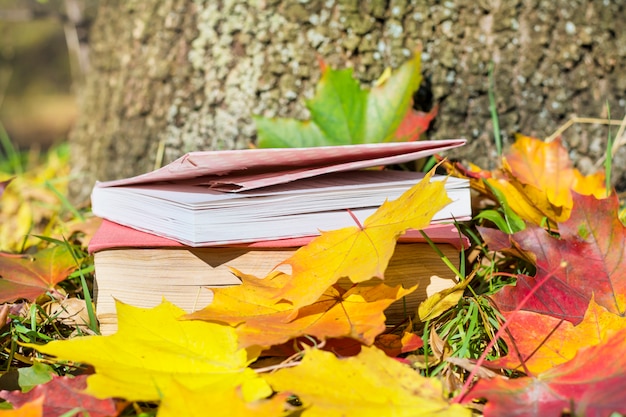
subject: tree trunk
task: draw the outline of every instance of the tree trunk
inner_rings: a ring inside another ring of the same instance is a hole
[[[614,23],[626,20],[626,7],[617,1],[567,0],[421,0],[360,1],[354,0],[194,0],[101,0],[100,10],[90,38],[92,68],[81,94],[82,114],[72,136],[74,182],[72,192],[75,198],[85,198],[95,180],[107,180],[145,172],[190,150],[243,148],[256,138],[251,115],[307,118],[303,100],[312,95],[319,73],[318,56],[335,68],[354,67],[356,75],[365,85],[378,77],[386,66],[398,67],[421,41],[423,45],[424,96],[441,105],[430,138],[468,137],[469,145],[452,154],[486,167],[494,166],[496,156],[490,112],[488,72],[492,60],[494,64],[494,93],[505,145],[511,143],[513,131],[540,137],[548,136],[573,115],[605,117],[609,108],[613,119],[623,118],[626,101],[626,77],[619,76],[626,63],[626,32],[617,30]],[[564,141],[580,167],[587,169],[605,152],[607,128],[577,126],[565,132]],[[625,183],[626,151],[619,151],[613,165],[622,167],[614,178]]]

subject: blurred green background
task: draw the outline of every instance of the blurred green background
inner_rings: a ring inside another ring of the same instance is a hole
[[[20,149],[35,148],[45,149],[66,139],[77,115],[75,92],[80,87],[84,73],[88,70],[87,41],[88,28],[94,17],[97,4],[95,0],[0,0],[0,122],[14,145]]]

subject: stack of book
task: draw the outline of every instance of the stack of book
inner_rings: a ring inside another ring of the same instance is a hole
[[[409,162],[464,144],[464,140],[456,140],[299,148],[192,152],[164,167],[136,177],[96,184],[92,192],[92,211],[104,221],[88,246],[94,256],[96,309],[103,335],[116,330],[115,299],[140,307],[155,307],[165,298],[189,312],[203,308],[212,301],[211,287],[240,284],[228,267],[235,268],[245,273],[263,277],[323,230],[332,230],[356,224],[348,210],[362,222],[384,202],[398,197],[422,178],[423,173],[369,168]],[[420,234],[408,233],[397,246],[384,280],[390,285],[421,285],[411,298],[391,306],[386,312],[389,322],[404,319],[406,311],[413,312],[430,291],[436,291],[454,284],[454,276]],[[465,220],[472,214],[467,180],[447,178],[446,191],[453,202],[436,214],[426,233],[449,259],[456,260],[465,243],[449,220]]]

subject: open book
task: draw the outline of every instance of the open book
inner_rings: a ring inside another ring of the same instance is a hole
[[[407,162],[462,145],[465,140],[456,140],[282,149],[259,149],[227,151],[192,152],[158,170],[132,178],[95,184],[92,194],[92,210],[96,215],[127,226],[176,240],[190,246],[220,245],[316,235],[321,230],[331,230],[355,224],[350,211],[361,221],[371,214],[387,199],[395,199],[421,179],[422,173],[373,169],[363,169]],[[453,202],[435,215],[434,221],[466,218],[471,215],[468,181],[456,178],[447,178],[446,189]]]

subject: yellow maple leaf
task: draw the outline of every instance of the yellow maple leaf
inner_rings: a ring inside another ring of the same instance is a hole
[[[186,312],[166,301],[153,309],[141,309],[117,301],[118,332],[110,336],[90,336],[61,341],[54,341],[44,345],[28,345],[43,353],[55,356],[59,359],[89,364],[95,367],[95,374],[87,379],[87,393],[99,398],[118,397],[133,401],[156,401],[166,396],[174,379],[190,389],[211,385],[235,388],[242,385],[250,401],[263,398],[272,393],[266,384],[260,384],[256,373],[246,366],[257,357],[239,346],[234,328],[213,323],[197,321],[182,321],[178,319]],[[247,384],[255,389],[246,391]]]
[[[542,373],[572,359],[581,348],[597,345],[606,340],[618,331],[626,328],[626,318],[610,312],[598,304],[592,299],[582,322],[575,326],[570,322],[542,314],[526,311],[519,311],[513,316],[509,313],[504,313],[506,317],[511,317],[508,333],[504,337],[509,349],[508,355],[494,362],[495,365],[513,369],[523,370],[518,354],[522,356],[527,370],[534,374]]]
[[[374,277],[384,279],[384,273],[393,254],[397,239],[408,229],[422,229],[429,225],[434,215],[451,202],[447,195],[443,181],[430,181],[435,170],[431,170],[423,179],[395,200],[386,202],[373,214],[365,220],[364,224],[323,233],[307,245],[301,248],[283,263],[292,266],[292,278],[280,292],[279,297],[290,301],[297,307],[314,303],[328,287],[334,284],[341,278],[347,277],[354,283],[363,282]]]
[[[372,347],[363,347],[360,353],[356,356],[339,360],[334,354],[319,350],[308,350],[301,363],[297,367],[279,370],[275,373],[263,376],[276,391],[286,391],[295,394],[302,402],[304,407],[302,417],[335,417],[356,416],[360,417],[409,416],[421,416],[456,417],[471,416],[471,411],[459,405],[450,405],[444,397],[441,383],[436,379],[423,377],[410,367],[388,357],[379,349]]]
[[[185,316],[185,319],[202,320],[226,323],[232,326],[237,326],[251,319],[257,319],[269,316],[276,316],[277,313],[286,312],[285,317],[290,316],[293,312],[293,306],[289,303],[276,302],[275,296],[286,284],[291,278],[288,274],[278,271],[273,271],[266,277],[262,279],[252,275],[243,273],[231,267],[232,272],[242,281],[241,285],[228,287],[216,288],[212,289],[214,296],[211,304],[200,310]]]
[[[289,302],[276,302],[274,294],[292,279],[289,275],[278,272],[262,279],[233,270],[242,280],[242,285],[225,288],[216,288],[213,302],[203,309],[185,316],[184,318],[227,323],[235,326],[241,347],[259,346],[266,347],[283,343],[293,338],[307,335],[314,336],[321,340],[328,338],[350,337],[367,344],[372,344],[376,336],[385,330],[385,317],[383,312],[391,303],[413,292],[417,288],[404,289],[400,287],[390,287],[381,283],[375,286],[355,285],[348,289],[331,286],[314,302],[307,306],[295,307]]]
[[[470,276],[451,287],[442,290],[431,295],[418,306],[418,317],[423,322],[430,320],[432,320],[458,304],[465,290],[475,275],[470,275]]]
[[[265,400],[246,401],[240,389],[228,389],[224,390],[218,386],[213,386],[191,389],[180,383],[174,381],[167,396],[160,404],[157,417],[205,417],[209,415],[213,417],[274,417],[282,415],[285,408],[286,401],[289,395],[285,393],[274,395],[271,399]]]
[[[585,195],[593,195],[599,198],[607,196],[604,181],[604,174],[600,172],[589,176],[583,176],[578,170],[573,167],[567,151],[558,140],[548,143],[535,138],[522,135],[518,135],[510,151],[502,160],[502,168],[491,173],[491,178],[486,180],[491,186],[501,191],[505,196],[510,207],[524,219],[539,225],[547,218],[554,225],[569,218],[573,203],[572,196],[572,191]]]

